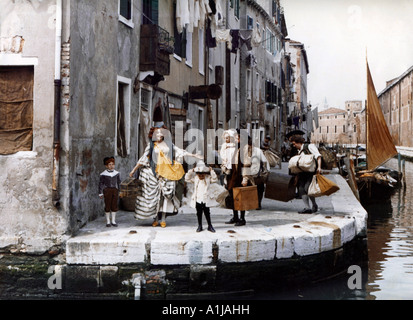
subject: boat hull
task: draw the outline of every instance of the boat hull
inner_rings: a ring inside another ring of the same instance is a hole
[[[396,192],[398,185],[392,185],[387,182],[381,181],[371,180],[367,180],[359,179],[357,183],[361,203],[366,203],[374,201],[382,200],[386,200],[390,199],[392,195]]]

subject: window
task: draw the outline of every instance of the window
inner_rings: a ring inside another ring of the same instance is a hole
[[[187,48],[186,41],[186,37],[187,31],[186,33],[186,29],[184,26],[182,33],[178,33],[178,32],[175,24],[174,33],[174,41],[175,39],[174,46],[174,55],[179,58],[186,58],[186,46]]]
[[[247,99],[250,100],[251,100],[251,70],[249,69],[247,69],[246,78],[247,95]]]
[[[158,4],[159,0],[143,0],[143,5],[142,3],[143,8],[142,21],[143,24],[158,24],[159,6]]]
[[[278,45],[277,41],[278,41],[274,34],[271,30],[267,28],[265,34],[264,41],[266,44],[266,49],[273,55],[275,55],[277,51],[277,47]]]
[[[132,20],[133,14],[133,0],[119,0],[119,12],[118,10],[119,17],[119,21],[120,21],[133,29],[134,25]]]
[[[253,22],[253,18],[248,15],[247,16],[247,30],[252,30],[254,25]]]
[[[193,34],[187,31],[186,32],[186,62],[185,62],[188,66],[192,67],[192,36]]]
[[[174,29],[174,56],[180,60],[180,58],[186,58],[186,47],[187,49],[186,40],[186,36],[187,34],[185,26],[180,34],[177,28],[176,19],[173,19]],[[176,3],[174,3],[174,16],[176,16]]]
[[[266,102],[270,103],[277,104],[277,102],[280,102],[280,99],[281,97],[279,93],[282,92],[278,90],[277,86],[273,84],[270,81],[266,81]]]
[[[0,154],[13,154],[22,151],[31,151],[33,143],[33,96],[34,70],[33,66],[27,66],[23,67],[0,67]]]
[[[277,14],[277,5],[276,0],[272,0],[272,15],[274,18]]]
[[[151,91],[144,88],[140,88],[141,98],[141,108],[143,108],[145,110],[150,110],[151,95]]]
[[[198,46],[199,63],[198,61],[199,67],[199,73],[203,75],[204,75],[205,71],[205,65],[204,56],[205,58],[204,51],[205,50],[204,43],[204,30],[202,29],[198,29],[198,37],[199,41]]]
[[[346,131],[346,127],[347,126],[343,125],[343,133],[347,132]]]
[[[261,43],[263,48],[266,48],[267,40],[266,42],[267,37],[266,39],[267,35],[266,30],[264,27],[262,30],[262,39]]]
[[[272,34],[271,32],[267,27],[266,32],[266,38],[264,39],[266,44],[266,47],[267,51],[271,52],[271,42]]]
[[[240,10],[239,0],[233,0],[232,3],[233,1],[234,10],[234,14],[239,20],[239,8]]]
[[[130,115],[131,93],[131,79],[129,79],[118,76],[117,85],[117,92],[116,115],[116,130],[115,134],[116,148],[116,154],[122,157],[126,157],[129,153],[130,127]]]
[[[257,103],[259,100],[259,96],[260,86],[260,82],[259,75],[257,72],[256,74],[255,88],[256,92],[255,90],[256,99]]]
[[[239,112],[239,91],[238,87],[235,87],[235,95],[234,99],[235,99],[236,112]],[[236,121],[237,125],[239,124]]]
[[[198,143],[197,150],[200,150],[202,154],[203,153],[204,147],[204,125],[205,121],[204,116],[204,112],[203,108],[199,107],[198,112],[198,127],[196,127],[200,130],[197,130],[198,134],[198,138],[197,139]]]
[[[282,106],[282,89],[280,86],[278,89],[277,95],[278,101],[277,99],[278,103],[278,106]]]

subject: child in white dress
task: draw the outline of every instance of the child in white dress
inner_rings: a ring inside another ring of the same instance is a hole
[[[193,183],[193,191],[190,204],[191,207],[196,208],[198,223],[198,227],[196,232],[200,232],[203,230],[202,225],[202,214],[204,213],[206,219],[208,224],[207,230],[214,233],[215,231],[212,225],[210,215],[210,208],[213,200],[208,196],[210,189],[210,184],[217,182],[217,176],[212,168],[205,165],[203,161],[200,161],[195,168],[191,169],[186,173],[185,177],[185,181],[189,183]]]

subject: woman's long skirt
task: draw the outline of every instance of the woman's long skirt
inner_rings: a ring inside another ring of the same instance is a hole
[[[139,178],[143,184],[141,191],[136,198],[134,218],[140,220],[155,217],[160,212],[166,212],[171,213],[177,210],[179,206],[179,200],[176,199],[175,194],[176,181],[167,180],[161,177],[158,178],[153,175],[153,170],[149,167],[144,167],[140,169]]]

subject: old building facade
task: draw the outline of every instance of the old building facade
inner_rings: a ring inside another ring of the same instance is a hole
[[[2,80],[5,87],[17,92],[30,92],[27,97],[19,97],[25,101],[23,112],[14,114],[14,121],[9,120],[1,126],[3,137],[9,126],[17,132],[28,123],[32,135],[27,145],[22,147],[17,138],[9,136],[13,150],[2,144],[0,160],[6,169],[2,174],[2,180],[8,182],[1,189],[2,204],[0,214],[4,222],[0,227],[0,243],[2,249],[23,253],[42,253],[54,246],[59,246],[85,224],[101,214],[102,204],[97,196],[98,176],[104,168],[102,159],[109,155],[115,155],[120,174],[125,177],[136,159],[138,137],[139,95],[134,94],[134,81],[139,71],[139,64],[129,62],[139,60],[139,33],[142,14],[137,1],[132,2],[128,8],[123,1],[38,1],[8,2],[2,14],[2,46],[0,57]],[[21,115],[33,112],[33,117],[22,124]],[[21,77],[30,79],[22,86],[20,81],[11,82]],[[20,44],[18,52],[12,48],[17,38]],[[8,96],[10,92],[3,92],[2,101]]]
[[[386,83],[386,88],[378,94],[379,101],[381,105],[386,122],[388,126],[395,145],[407,147],[413,147],[413,138],[411,134],[412,130],[412,114],[413,86],[413,66],[407,70],[398,78],[391,80]]]
[[[288,72],[293,75],[290,93],[287,99],[288,103],[289,124],[287,131],[300,129],[305,133],[304,137],[307,139],[311,139],[312,125],[312,117],[311,108],[308,104],[307,93],[307,76],[309,73],[309,64],[307,54],[303,43],[289,39],[286,39],[286,50],[289,56],[289,64],[292,72]]]
[[[294,128],[285,121],[294,108],[288,108],[289,92],[293,90],[294,80],[308,73],[308,60],[299,69],[285,45],[286,30],[283,11],[279,1],[219,1],[197,1],[203,8],[183,7],[181,1],[132,0],[102,1],[79,0],[75,1],[50,0],[16,1],[7,0],[1,14],[0,79],[2,85],[0,94],[1,112],[5,113],[18,102],[20,111],[7,118],[0,118],[0,162],[4,168],[0,178],[7,182],[0,187],[0,247],[2,251],[17,253],[41,253],[61,244],[89,222],[103,214],[101,200],[97,197],[99,174],[104,170],[103,157],[114,156],[122,178],[126,178],[147,145],[147,130],[153,125],[155,108],[160,107],[164,123],[172,130],[176,145],[186,147],[191,141],[184,136],[188,129],[201,129],[196,151],[206,154],[207,150],[219,148],[216,129],[239,128],[258,129],[260,139],[270,134],[274,148],[278,148],[286,131]],[[299,105],[307,106],[306,95],[300,93]],[[208,138],[207,129],[213,129],[213,136]]]

